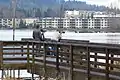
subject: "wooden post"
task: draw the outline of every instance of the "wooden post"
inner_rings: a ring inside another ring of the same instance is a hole
[[[63,80],[66,80],[65,72],[62,72],[63,76]]]
[[[80,59],[81,61],[83,59],[82,54],[83,56],[83,52],[81,51],[80,51]],[[83,64],[80,60],[79,64],[82,65]]]
[[[69,59],[70,56],[67,54],[67,56],[66,58]],[[69,53],[69,49],[67,49],[67,53],[68,53]],[[69,60],[65,61],[68,63],[69,63]]]
[[[2,75],[1,76],[2,80],[3,80],[4,76],[4,70],[2,68]]]
[[[9,69],[7,67],[7,78],[9,75]]]
[[[30,65],[29,61],[30,57],[29,54],[30,56],[29,49],[29,43],[27,43],[27,70],[30,70]]]
[[[47,80],[46,73],[46,45],[47,44],[43,43],[44,49],[44,61],[43,59],[44,65],[44,76],[45,80]]]
[[[21,49],[22,55],[23,57],[23,45],[21,45]]]
[[[3,80],[3,74],[4,76],[3,71],[3,42],[0,42],[0,67],[2,70],[2,75],[1,76],[2,80]]]
[[[61,53],[59,54],[61,58],[64,56],[62,54],[64,53]],[[60,48],[60,52],[63,52],[63,49]],[[60,62],[63,62],[62,58],[61,60],[60,58]]]
[[[15,80],[15,69],[13,69],[13,79]]]
[[[109,77],[109,52],[107,48],[105,49],[106,57],[106,80],[110,80]]]
[[[12,72],[10,68],[10,80],[12,76]]]
[[[35,64],[34,66],[35,61],[34,57],[35,59],[34,52],[34,43],[32,43],[32,71],[31,69],[32,73],[32,80],[34,80],[34,68]]]
[[[58,78],[60,70],[59,67],[59,56],[58,45],[56,45],[56,71],[57,69],[56,77]]]
[[[41,43],[39,43],[39,44],[37,56],[38,56],[38,57],[42,55],[40,55]]]
[[[3,42],[0,42],[0,68],[4,67],[3,66]]]
[[[71,44],[70,47],[70,52],[71,50],[70,55],[70,80],[74,80],[73,77],[73,48]]]
[[[114,64],[114,60],[111,60],[111,64]],[[110,70],[113,70],[115,68],[111,67],[110,66]],[[115,57],[113,56],[115,55],[111,54],[111,58]]]
[[[20,80],[20,69],[18,69],[18,80]]]
[[[34,80],[34,73],[32,71],[32,80]]]
[[[97,60],[97,53],[94,53],[95,55],[94,61],[95,63],[94,67],[97,68],[97,64],[96,66]]]
[[[63,56],[61,52],[60,57],[62,58]],[[63,60],[64,59],[60,59],[60,62],[63,62]]]
[[[90,54],[89,47],[87,47],[87,80],[90,80]]]

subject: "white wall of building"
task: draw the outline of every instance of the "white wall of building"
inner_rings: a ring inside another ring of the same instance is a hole
[[[32,24],[36,22],[37,21],[39,21],[39,18],[25,18],[21,19],[26,23],[26,25]]]
[[[61,18],[61,22],[61,24],[64,24],[62,26],[65,28],[69,28],[70,26],[70,28],[74,27],[79,28],[85,28],[83,27],[91,28],[100,27],[101,28],[108,27],[108,18],[103,18],[97,17],[95,18],[88,18],[90,19],[84,18]],[[58,22],[60,19],[60,18],[45,18],[41,19],[42,20],[35,22],[40,25],[42,25],[40,26],[44,28],[47,27],[51,27],[58,28],[59,24],[58,23],[60,22]],[[98,22],[98,25],[101,25],[99,26],[95,26],[95,22],[96,24],[97,25]],[[83,26],[83,25],[87,25],[88,26]],[[85,21],[86,22],[83,21],[84,19]],[[95,21],[98,20],[100,21]],[[45,23],[46,21],[46,25]]]
[[[11,19],[3,18],[1,19],[0,20],[0,25],[5,26],[7,26],[11,28],[13,27],[13,18]],[[20,19],[17,19],[16,17],[15,22],[15,27],[19,27]]]

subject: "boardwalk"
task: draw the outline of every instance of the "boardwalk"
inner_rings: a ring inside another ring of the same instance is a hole
[[[32,41],[26,41],[0,41],[0,69],[2,70],[7,69],[18,70],[27,69],[28,72],[32,74],[32,76],[30,77],[34,78],[34,74],[35,74],[46,77],[45,78],[45,80],[47,80],[48,77],[55,78],[61,78],[67,80],[92,80],[97,80],[95,79],[104,80],[120,80],[120,45],[114,44],[93,43],[89,43],[88,41],[66,40],[62,40],[59,42],[51,41],[39,42],[30,40]]]

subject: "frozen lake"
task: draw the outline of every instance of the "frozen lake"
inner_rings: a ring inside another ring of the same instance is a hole
[[[120,33],[80,33],[70,32],[66,32],[62,34],[62,38],[65,39],[69,39],[84,40],[89,40],[91,42],[106,43],[110,43],[119,44],[120,42]],[[15,40],[21,40],[21,38],[32,38],[32,34],[33,30],[16,30],[15,33]],[[13,38],[13,31],[11,30],[0,30],[0,40],[12,40]],[[52,32],[45,32],[45,36],[46,38],[50,38],[54,37],[54,33]]]

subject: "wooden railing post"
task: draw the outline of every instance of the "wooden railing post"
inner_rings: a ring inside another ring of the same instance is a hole
[[[73,77],[74,76],[73,73],[73,47],[74,46],[70,45],[70,80],[74,80]]]
[[[95,55],[94,61],[95,63],[94,67],[97,68],[97,64],[96,66],[97,60],[97,53],[94,53]]]
[[[13,79],[15,80],[15,69],[13,69]]]
[[[35,50],[34,46],[35,46],[33,41],[32,46],[32,80],[34,80],[34,70],[35,64],[34,66],[35,62],[35,60],[34,57],[35,59],[34,52],[34,48]]]
[[[29,63],[30,58],[30,54],[29,50],[30,52],[29,47],[29,43],[27,43],[27,70],[31,69],[30,68],[30,61]]]
[[[24,49],[23,51],[23,45],[21,45],[21,49],[22,55],[23,57],[23,53]]]
[[[44,51],[44,59],[43,57],[44,61],[43,59],[44,65],[44,79],[47,80],[46,73],[46,45],[47,44],[43,43]]]
[[[60,70],[59,67],[59,56],[58,45],[56,45],[56,71],[57,69],[56,77],[58,78]]]
[[[114,63],[114,60],[111,60],[111,65],[115,64]],[[115,68],[111,67],[110,66],[110,70],[113,70]],[[111,58],[115,57],[113,56],[115,55],[111,54]]]
[[[4,76],[4,70],[2,69],[1,79],[3,80]]]
[[[106,80],[110,80],[109,77],[109,52],[107,48],[105,49],[106,57]]]
[[[3,42],[0,42],[0,68],[2,68],[3,64]]]
[[[10,80],[12,77],[12,67],[10,70]]]
[[[3,80],[3,42],[0,42],[0,69],[2,69],[1,78]]]
[[[18,69],[18,80],[20,80],[20,69]]]
[[[90,80],[90,54],[89,47],[87,47],[87,80]]]

